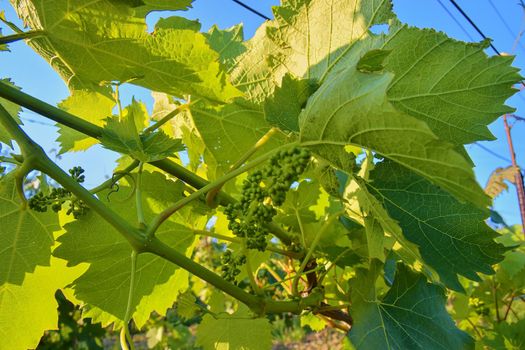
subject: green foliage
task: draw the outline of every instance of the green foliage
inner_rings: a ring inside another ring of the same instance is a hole
[[[421,177],[400,166],[384,161],[377,166],[370,174],[371,182],[369,186],[371,193],[382,202],[391,217],[398,222],[408,240],[418,245],[423,259],[438,272],[443,282],[450,288],[461,291],[462,289],[456,274],[460,274],[473,280],[480,280],[476,272],[493,274],[492,265],[502,260],[505,249],[501,244],[497,244],[493,239],[498,236],[484,221],[486,213],[470,204],[459,202],[453,197]],[[434,200],[439,196],[439,201]],[[403,187],[403,191],[398,190]]]
[[[57,289],[64,288],[73,280],[78,277],[85,271],[85,267],[67,267],[65,261],[52,257],[48,267],[39,266],[30,274],[25,277],[22,284],[3,283],[0,287],[0,333],[2,337],[1,348],[12,349],[22,349],[35,348],[38,344],[44,330],[52,330],[58,327],[57,303],[54,296]]]
[[[38,350],[73,348],[81,350],[103,350],[103,337],[106,336],[106,330],[98,324],[92,324],[89,319],[82,320],[81,314],[81,310],[72,303],[66,299],[62,293],[58,291],[55,296],[58,302],[58,312],[59,316],[58,325],[58,330],[47,332],[42,338],[37,348]]]
[[[37,265],[48,266],[51,253],[51,247],[54,241],[53,232],[59,228],[58,221],[55,215],[48,213],[40,213],[29,210],[23,206],[18,193],[16,179],[14,173],[10,173],[0,179],[0,211],[3,223],[0,227],[0,243],[3,248],[0,252],[0,284],[11,283],[20,286],[24,280],[25,273],[34,271]]]
[[[305,169],[311,157],[310,153],[304,149],[295,148],[285,151],[280,151],[269,159],[268,166],[249,175],[243,183],[242,190],[242,197],[239,203],[229,205],[224,209],[229,222],[228,228],[237,236],[244,238],[248,249],[256,249],[262,251],[266,250],[267,242],[266,236],[269,232],[267,227],[277,212],[275,208],[281,206],[285,200],[286,194],[293,182],[297,181],[299,176]]]
[[[131,246],[106,221],[91,211],[80,220],[68,223],[64,227],[66,233],[59,238],[60,245],[54,252],[55,256],[67,260],[70,265],[89,263],[89,267],[85,274],[74,281],[73,286],[76,298],[90,305],[84,316],[91,316],[95,322],[109,323],[123,321],[127,306],[127,296],[131,275],[130,266]],[[182,270],[158,257],[151,255],[139,255],[137,263],[137,285],[134,289],[134,295],[131,305],[137,324],[141,328],[153,310],[163,315],[177,295],[178,291],[186,289],[184,278],[188,277]],[[150,218],[163,206],[180,198],[182,194],[182,185],[168,180],[161,174],[144,172],[143,176],[144,186],[142,190],[149,202],[144,208],[146,218]],[[182,213],[171,218],[158,232],[158,236],[164,238],[165,242],[184,254],[193,244],[194,236],[191,230],[191,223],[187,223]],[[119,191],[108,196],[104,193],[100,196],[126,219],[131,222],[136,221],[135,200],[129,196],[132,187],[122,186]],[[163,298],[167,292],[171,295],[172,300]],[[93,242],[93,244],[80,244],[86,240]],[[193,224],[198,225],[198,217]]]
[[[68,215],[73,214],[73,217],[76,219],[86,214],[89,208],[82,201],[75,198],[74,197],[71,192],[63,188],[52,188],[48,194],[44,194],[44,192],[39,192],[29,199],[28,204],[29,208],[38,212],[46,212],[49,205],[56,214],[62,210],[62,205],[66,202],[70,203],[66,213]],[[79,183],[83,183],[85,179],[84,170],[78,166],[69,170],[70,175],[73,180]]]
[[[241,350],[261,350],[271,348],[271,327],[269,321],[263,318],[255,319],[244,312],[240,311],[231,315],[222,315],[215,317],[208,315],[204,317],[199,327],[197,335],[197,345],[202,346],[204,350],[211,350],[215,349],[228,350],[238,349]]]
[[[170,138],[161,130],[143,135],[139,135],[143,125],[146,120],[146,112],[144,106],[134,100],[122,116],[114,116],[107,119],[101,139],[103,146],[111,150],[125,154],[129,154],[134,158],[143,162],[150,162],[163,159],[171,156],[176,152],[183,150],[182,144],[180,140]]]
[[[112,111],[115,105],[115,100],[111,95],[111,89],[107,87],[102,87],[92,90],[76,90],[72,91],[70,96],[59,104],[61,108],[90,122],[99,126],[103,126],[105,119],[112,115]],[[56,124],[59,128],[59,136],[57,140],[60,144],[60,153],[88,150],[87,149],[98,142],[96,139],[87,136],[73,129]]]
[[[500,235],[485,224],[490,201],[476,181],[464,145],[493,138],[486,126],[498,116],[513,110],[503,104],[521,78],[509,57],[488,57],[484,52],[487,42],[466,44],[435,31],[408,27],[397,20],[389,0],[285,0],[273,10],[275,19],[264,23],[252,39],[244,41],[241,25],[224,30],[214,26],[204,34],[198,21],[168,14],[148,33],[145,18],[151,11],[182,11],[190,8],[191,0],[96,1],[66,0],[11,0],[12,5],[29,30],[44,30],[27,43],[63,77],[72,93],[57,108],[25,95],[6,78],[0,85],[0,142],[9,146],[17,144],[21,154],[2,153],[0,191],[0,348],[17,349],[36,348],[44,331],[48,333],[39,347],[101,346],[84,338],[102,336],[101,327],[143,332],[150,348],[271,349],[273,338],[300,338],[305,334],[300,325],[318,331],[330,325],[348,334],[345,346],[361,349],[467,349],[476,347],[523,348],[525,261],[521,235],[507,227]],[[13,100],[59,123],[60,154],[83,151],[97,143],[123,156],[111,179],[90,190],[83,188],[84,176],[80,166],[64,173],[19,127],[19,107]],[[151,90],[154,100],[152,115],[141,100],[122,107],[121,85],[134,84]],[[55,294],[59,288],[73,304],[61,301],[62,319],[57,320]],[[375,34],[370,30],[379,23],[389,26],[384,34]]]
[[[474,342],[467,334],[456,329],[451,317],[447,313],[444,305],[445,297],[443,289],[438,286],[427,283],[425,276],[413,272],[403,264],[398,264],[393,285],[382,297],[378,294],[376,283],[379,270],[377,264],[372,264],[370,270],[358,270],[352,289],[353,315],[356,319],[360,320],[350,334],[350,338],[357,349],[441,349],[445,348],[456,349],[473,349]]]

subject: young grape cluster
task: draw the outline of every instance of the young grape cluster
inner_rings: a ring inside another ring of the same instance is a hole
[[[71,192],[63,188],[53,188],[47,196],[41,192],[38,193],[29,199],[29,207],[33,210],[40,212],[47,212],[49,205],[54,212],[58,212],[62,209],[62,205],[67,201],[69,201],[69,207],[67,211],[67,215],[73,215],[76,220],[78,217],[85,215],[88,209],[84,202],[73,197]],[[84,171],[81,167],[77,166],[69,170],[69,172],[72,178],[79,183],[83,183],[85,180]]]
[[[246,263],[246,256],[242,255],[235,258],[231,250],[226,250],[223,254],[221,258],[222,268],[222,277],[226,280],[230,282],[235,282],[235,278],[241,271],[239,267]]]
[[[225,213],[229,221],[229,228],[236,236],[246,238],[246,248],[262,250],[266,250],[268,230],[265,225],[270,223],[277,212],[275,208],[282,205],[293,182],[297,181],[308,165],[311,155],[307,149],[294,148],[279,152],[271,158],[269,162],[263,169],[253,172],[243,183],[241,200],[237,203],[228,205],[225,209]]]

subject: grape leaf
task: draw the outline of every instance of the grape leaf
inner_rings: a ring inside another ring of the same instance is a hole
[[[356,321],[349,334],[351,340],[356,349],[423,349],[427,350],[436,349],[474,349],[473,339],[457,328],[445,308],[445,297],[444,290],[439,286],[428,283],[423,275],[413,272],[406,265],[398,264],[393,285],[384,296],[377,295],[375,284],[380,271],[380,264],[373,264],[370,270],[358,269],[356,278],[351,282],[352,316]]]
[[[516,91],[512,86],[521,80],[518,69],[510,66],[514,57],[493,56],[489,58],[483,51],[488,47],[489,41],[478,44],[468,44],[448,38],[445,34],[427,29],[421,29],[398,25],[391,28],[391,34],[385,38],[385,44],[381,47],[391,51],[385,61],[385,68],[396,75],[388,90],[388,98],[396,108],[426,122],[431,129],[439,138],[455,144],[467,144],[478,140],[495,139],[486,126],[505,113],[511,113],[514,109],[502,105]]]
[[[369,256],[375,250],[379,246],[380,242],[372,242],[369,240],[379,239],[384,243],[385,239],[384,234],[392,235],[400,245],[408,259],[415,261],[423,261],[419,253],[417,247],[403,236],[402,231],[398,224],[387,212],[379,200],[376,199],[368,190],[365,181],[358,177],[354,177],[344,190],[343,197],[346,201],[345,208],[348,216],[365,226],[367,220],[369,226],[371,222],[375,225],[367,228],[377,230],[376,224],[380,224],[384,235],[380,235],[378,231],[366,232],[367,242],[370,247],[367,246],[367,251]]]
[[[183,143],[188,148],[186,149],[188,156],[190,169],[195,172],[201,164],[205,146],[194,123],[190,112],[184,110],[162,126],[160,128],[170,136],[182,139]],[[173,98],[163,93],[152,93],[154,100],[152,119],[159,120],[178,107]]]
[[[212,26],[208,33],[205,34],[212,49],[218,52],[220,57],[220,62],[230,71],[235,65],[237,57],[244,53],[246,49],[243,42],[243,26],[240,24],[225,30],[221,30],[216,26]]]
[[[504,191],[508,190],[508,186],[505,181],[515,184],[516,179],[515,177],[518,171],[521,171],[513,166],[509,166],[505,168],[497,167],[491,174],[488,180],[484,190],[490,197],[495,198]]]
[[[485,337],[483,341],[490,349],[499,350],[508,350],[506,349],[514,350],[523,349],[525,346],[525,320],[522,319],[518,321],[513,323],[502,322],[494,325],[494,338],[492,339],[489,337]]]
[[[257,30],[253,38],[245,42],[246,51],[237,58],[235,67],[231,69],[231,80],[234,86],[243,92],[245,97],[253,103],[260,104],[265,101],[267,97],[271,95],[280,82],[275,64],[269,60],[269,55],[274,52],[278,52],[279,48],[266,34],[272,22],[266,21]]]
[[[11,172],[0,179],[0,217],[2,224],[0,228],[0,270],[0,285],[7,283],[20,285],[24,279],[25,272],[33,272],[37,265],[48,266],[51,253],[51,247],[54,243],[53,232],[59,228],[57,214],[51,212],[39,213],[22,206],[22,202],[17,191],[17,185],[15,181],[14,173]]]
[[[390,216],[398,222],[402,229],[405,237],[410,241],[418,245],[421,255],[426,263],[436,270],[445,284],[450,288],[461,291],[463,288],[457,279],[457,273],[470,279],[480,280],[476,272],[490,274],[494,272],[491,266],[503,260],[503,254],[507,249],[502,245],[495,242],[494,238],[498,236],[496,232],[489,228],[484,221],[488,213],[467,203],[460,203],[452,196],[416,174],[401,166],[386,160],[376,166],[370,175],[369,191],[384,205]]]
[[[309,313],[305,315],[301,315],[300,320],[301,327],[303,327],[307,326],[313,331],[318,332],[324,329],[327,325],[323,320],[311,313]]]
[[[145,119],[145,112],[139,103],[133,101],[131,106],[125,110],[128,111],[121,117],[114,116],[107,119],[100,141],[104,147],[124,154],[129,154],[134,158],[144,162],[150,162],[166,158],[184,149],[181,140],[177,139],[172,139],[161,130],[148,134],[139,135],[139,131],[142,129],[141,125]]]
[[[155,30],[164,29],[186,29],[199,32],[202,26],[198,20],[190,20],[183,17],[176,16],[172,16],[167,18],[160,18],[155,25]]]
[[[111,95],[112,91],[108,88],[98,88],[93,90],[78,90],[72,91],[70,96],[59,104],[59,107],[91,123],[100,126],[104,126],[104,119],[112,115],[112,111],[116,103],[114,98]],[[97,140],[61,124],[57,124],[58,128],[59,136],[57,140],[60,144],[60,154],[71,151],[84,151],[98,142]]]
[[[279,213],[276,219],[280,222],[287,226],[293,227],[297,231],[301,230],[300,229],[299,219],[303,223],[309,223],[317,221],[315,213],[310,209],[316,205],[321,194],[318,182],[313,182],[302,181],[297,188],[291,190],[287,193],[285,201],[281,207],[282,213]],[[322,208],[322,209],[324,213],[324,208]]]
[[[290,71],[299,77],[323,81],[326,76],[343,56],[350,50],[355,42],[367,38],[370,34],[369,30],[371,26],[384,23],[395,16],[391,11],[392,5],[389,0],[337,0],[329,2],[317,0],[302,0],[296,1],[284,0],[282,5],[273,9],[275,20],[267,31],[269,37],[281,48],[280,52],[272,54],[274,62],[282,66],[284,71]]]
[[[306,0],[302,1],[285,1],[282,6],[274,9],[275,20],[267,30],[268,34],[281,49],[270,53],[270,61],[282,66],[284,72],[293,72],[296,76],[323,81],[330,71],[336,71],[359,60],[361,64],[373,58],[380,60],[371,65],[372,70],[357,64],[358,70],[373,71],[380,70],[382,66],[396,75],[388,91],[389,100],[399,109],[426,122],[437,137],[455,144],[465,144],[478,140],[494,138],[486,126],[496,118],[513,110],[502,103],[515,92],[512,86],[521,80],[517,69],[510,66],[513,57],[488,57],[483,51],[489,43],[468,44],[448,38],[445,34],[434,31],[408,27],[400,24],[391,12],[391,1],[336,1],[329,3],[323,1]],[[373,25],[385,23],[390,19],[390,35],[374,35],[367,30]]]
[[[83,315],[107,323],[124,320],[130,281],[130,268],[131,245],[113,228],[94,212],[90,212],[80,220],[65,225],[66,233],[59,238],[60,246],[54,251],[54,255],[68,260],[70,266],[85,262],[90,263],[89,269],[73,283],[76,298],[88,304],[87,311]],[[146,254],[141,254],[137,257],[136,284],[131,306],[137,323],[141,328],[153,310],[163,314],[167,308],[171,306],[180,288],[184,289],[184,282],[187,286],[187,272],[179,269],[173,264],[157,256]],[[150,219],[163,208],[181,198],[184,186],[179,182],[173,182],[166,179],[163,174],[144,172],[142,184],[145,218]],[[159,228],[158,237],[167,244],[186,254],[191,254],[194,240],[192,229],[184,224],[205,225],[205,220],[198,218],[188,222],[183,210],[173,216]],[[131,222],[136,222],[135,196],[128,197],[131,190],[128,186],[121,186],[120,190],[109,197],[112,209]],[[106,193],[101,193],[101,200],[107,203]]]
[[[386,58],[390,54],[390,50],[383,50],[378,49],[374,50],[371,50],[367,52],[361,57],[356,66],[360,72],[368,73],[381,71],[385,68],[383,64]]]
[[[449,191],[459,198],[471,201],[482,207],[488,206],[489,200],[476,181],[470,166],[449,144],[439,141],[424,123],[394,109],[386,100],[386,91],[394,76],[388,73],[380,74],[361,73],[352,65],[343,70],[331,75],[310,99],[300,118],[301,140],[304,145],[311,145],[315,151],[328,160],[333,159],[339,154],[345,152],[343,146],[351,144],[366,147],[411,169]]]
[[[240,158],[255,145],[255,144],[270,128],[264,117],[261,109],[242,100],[238,100],[233,103],[220,106],[211,106],[207,104],[198,102],[191,105],[190,110],[193,121],[205,145],[204,157],[208,167],[208,175],[211,180],[223,174]],[[258,152],[263,153],[277,146],[281,141],[280,135],[274,135]]]
[[[281,83],[284,76],[288,73],[300,78],[311,79],[315,82],[322,79],[351,48],[356,41],[368,37],[370,26],[382,23],[393,17],[390,0],[376,0],[370,1],[354,0],[350,1],[338,0],[330,2],[315,0],[286,1],[282,1],[282,5],[273,9],[275,20],[265,22],[257,31],[253,38],[246,42],[246,52],[237,59],[237,65],[231,72],[233,84],[246,94],[248,99],[256,103],[263,103]],[[356,16],[357,9],[361,12]]]
[[[299,132],[299,124],[298,120],[301,111],[311,94],[315,91],[316,87],[311,81],[297,79],[287,73],[283,78],[281,86],[276,89],[273,95],[268,98],[264,105],[265,118],[269,123],[278,127],[282,130]]]
[[[208,314],[204,316],[197,333],[197,345],[202,346],[204,350],[270,350],[272,345],[271,334],[272,328],[268,320],[264,318],[250,319],[246,313],[242,312],[238,312],[232,315],[221,314],[216,318]]]
[[[19,117],[19,114],[22,108],[18,105],[1,97],[0,98],[0,105],[8,112],[10,116],[16,120],[18,124],[22,124]],[[12,148],[12,138],[10,134],[2,127],[0,130],[0,142],[4,143]],[[19,89],[16,85],[13,84],[10,79],[0,79],[0,84],[5,84],[10,86]]]
[[[187,320],[193,318],[200,309],[196,304],[196,299],[194,295],[193,295],[191,291],[187,291],[178,295],[176,306],[177,306],[177,314],[183,318]]]
[[[36,348],[45,330],[56,329],[58,324],[57,305],[55,298],[55,293],[57,289],[65,287],[81,274],[87,267],[79,265],[73,268],[67,267],[63,260],[51,258],[50,266],[36,268],[33,273],[28,274],[21,285],[6,283],[0,283],[0,336],[2,340],[1,345],[2,349],[23,350]]]
[[[147,31],[145,16],[153,10],[184,10],[191,4],[191,0],[161,1],[148,1],[143,5],[138,7],[128,3],[100,0],[87,3],[81,0],[54,0],[50,3],[42,0],[30,0],[12,1],[18,14],[31,29],[45,31],[43,36],[32,40],[29,44],[53,66],[72,89],[90,88],[102,82],[115,81],[123,82],[130,81],[134,84],[181,97],[186,94],[205,97],[215,101],[226,101],[240,93],[230,85],[219,62],[219,56],[207,43],[206,37],[196,30],[195,26],[189,23],[183,28],[158,28],[151,35]]]

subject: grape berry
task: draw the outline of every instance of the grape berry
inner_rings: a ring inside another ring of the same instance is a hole
[[[29,207],[33,210],[40,212],[46,212],[49,205],[54,212],[58,212],[62,209],[62,205],[67,201],[69,201],[69,207],[67,211],[67,215],[73,214],[74,218],[76,219],[86,214],[88,207],[80,200],[73,197],[71,192],[63,188],[53,188],[47,196],[41,192],[38,193],[29,199]],[[72,178],[79,183],[83,183],[85,180],[84,171],[81,167],[77,166],[69,170],[69,172]]]
[[[294,148],[278,152],[273,156],[265,167],[250,174],[243,184],[242,191],[242,197],[239,203],[228,205],[225,209],[225,213],[229,221],[229,229],[237,236],[245,238],[247,248],[262,251],[266,250],[268,230],[266,226],[277,213],[275,207],[281,206],[284,202],[288,191],[293,183],[297,181],[308,165],[311,155],[307,149]]]

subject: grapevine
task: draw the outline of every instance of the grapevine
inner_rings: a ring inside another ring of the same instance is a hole
[[[181,16],[192,1],[123,1],[11,0],[12,10],[0,13],[0,55],[11,55],[23,41],[49,64],[66,83],[70,93],[64,100],[48,103],[26,92],[31,89],[7,78],[0,81],[0,298],[1,349],[45,348],[46,342],[69,343],[72,338],[48,332],[59,324],[55,294],[74,303],[75,317],[66,318],[76,337],[91,332],[81,324],[95,325],[100,338],[119,340],[122,349],[133,349],[139,334],[152,348],[180,348],[269,350],[292,332],[300,335],[330,327],[349,348],[361,349],[415,350],[523,347],[517,335],[525,323],[524,251],[516,228],[501,224],[497,231],[486,224],[491,200],[477,182],[464,146],[492,138],[487,124],[511,110],[504,105],[521,79],[510,57],[487,57],[485,43],[463,43],[436,31],[406,26],[396,17],[390,0],[366,1],[283,0],[252,38],[244,41],[242,26],[202,31],[200,23]],[[62,159],[50,157],[21,118],[22,107],[56,123],[58,155],[94,152],[93,160],[64,171]],[[161,17],[152,30],[145,18],[153,11],[168,11],[170,17]],[[109,174],[101,174],[106,154],[120,157]],[[86,170],[102,179],[86,190]],[[133,97],[129,85],[141,86]],[[376,34],[377,25],[386,27],[384,33]]]
[[[29,204],[29,208],[38,212],[46,212],[50,205],[52,210],[56,213],[62,210],[62,205],[66,202],[68,202],[68,208],[66,212],[67,216],[73,214],[73,218],[77,219],[86,214],[89,208],[82,201],[74,197],[71,192],[63,188],[60,187],[56,188],[52,188],[49,194],[44,194],[43,192],[39,192],[29,199],[28,204]],[[74,181],[82,184],[85,180],[84,169],[77,165],[68,171]]]
[[[243,183],[241,200],[235,204],[229,204],[224,211],[229,221],[228,228],[236,235],[246,239],[247,248],[262,251],[266,250],[268,230],[267,225],[277,213],[276,207],[282,205],[292,184],[297,181],[306,168],[311,155],[307,149],[293,148],[289,150],[280,151],[270,158],[268,165],[250,174]]]

